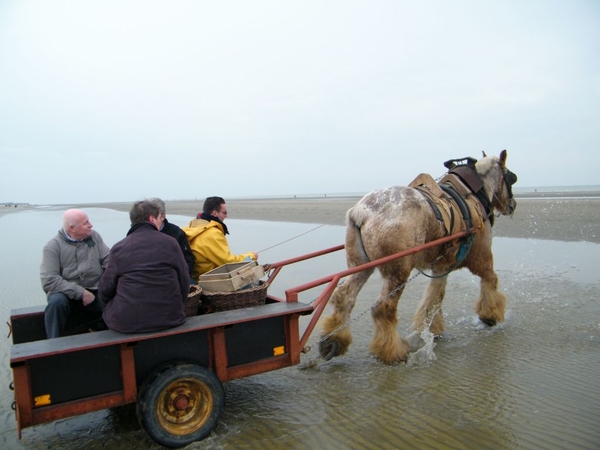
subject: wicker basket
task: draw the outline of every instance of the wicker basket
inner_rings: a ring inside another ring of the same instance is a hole
[[[184,306],[185,316],[190,317],[198,315],[200,304],[201,306],[201,299],[202,288],[197,285],[190,285],[190,287],[187,299],[185,301]]]
[[[202,307],[206,313],[231,310],[260,305],[264,304],[266,299],[268,283],[260,280],[258,285],[247,289],[243,289],[231,292],[224,292],[210,291],[202,290],[201,297]]]

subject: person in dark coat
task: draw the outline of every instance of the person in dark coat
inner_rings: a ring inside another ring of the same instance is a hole
[[[159,198],[153,198],[152,200],[157,204],[164,219],[163,224],[159,231],[175,238],[180,246],[189,269],[190,278],[193,284],[197,283],[192,279],[192,273],[195,263],[195,259],[188,242],[186,235],[180,227],[169,222],[166,217],[166,206],[164,201]]]
[[[184,303],[188,295],[190,283],[189,270],[177,241],[171,237],[158,231],[163,225],[164,217],[156,203],[150,200],[135,202],[130,212],[130,217],[132,225],[125,238],[112,247],[108,264],[99,282],[98,291],[100,297],[106,304],[103,314],[104,321],[110,329],[124,333],[137,333],[157,331],[181,325],[185,322]]]

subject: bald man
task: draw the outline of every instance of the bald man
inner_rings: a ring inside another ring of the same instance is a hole
[[[42,260],[40,268],[40,276],[43,289],[47,296],[48,305],[45,310],[45,320],[46,334],[49,339],[59,337],[63,335],[68,317],[77,309],[87,310],[91,317],[97,317],[101,322],[101,315],[104,308],[104,303],[98,299],[97,292],[98,283],[103,273],[109,258],[109,248],[104,242],[100,234],[93,230],[93,226],[85,212],[78,209],[69,209],[64,214],[62,220],[62,227],[54,237],[44,246]]]

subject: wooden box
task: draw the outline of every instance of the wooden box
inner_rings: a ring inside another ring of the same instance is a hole
[[[233,292],[245,287],[254,282],[256,282],[265,275],[263,267],[256,260],[251,262],[229,263],[221,266],[200,276],[198,283],[203,290],[215,292]]]

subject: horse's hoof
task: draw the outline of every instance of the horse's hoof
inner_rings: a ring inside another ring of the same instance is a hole
[[[329,361],[331,359],[335,356],[337,356],[338,345],[336,341],[332,341],[328,339],[319,344],[319,351],[321,356],[325,361]]]
[[[497,322],[495,319],[487,318],[480,318],[481,321],[485,324],[491,327],[495,326]]]

